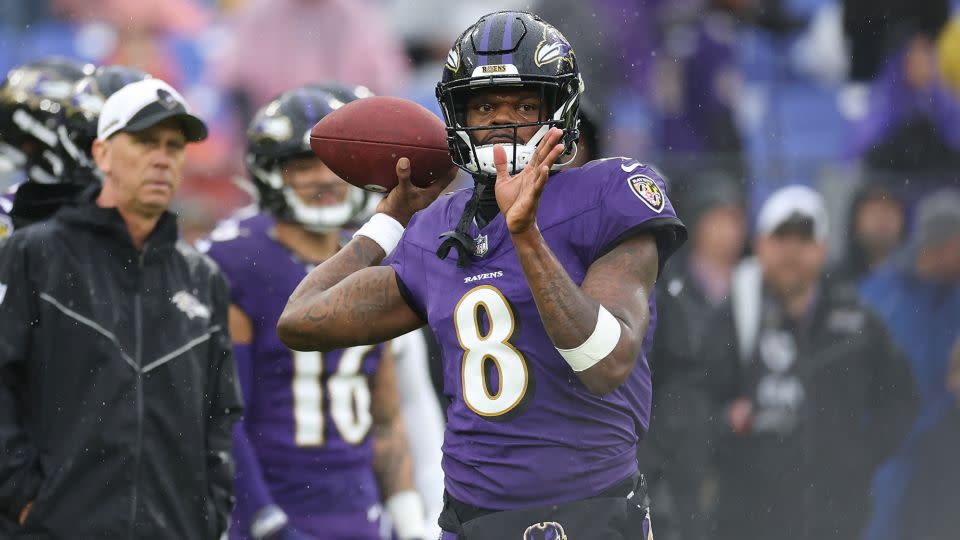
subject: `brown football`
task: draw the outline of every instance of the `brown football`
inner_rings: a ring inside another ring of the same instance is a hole
[[[345,105],[324,117],[311,129],[310,146],[329,168],[352,185],[371,191],[386,192],[397,186],[396,163],[402,157],[407,157],[411,164],[411,180],[414,185],[425,187],[448,174],[453,166],[449,156],[444,123],[430,111],[417,103],[397,97],[375,96],[356,100]]]

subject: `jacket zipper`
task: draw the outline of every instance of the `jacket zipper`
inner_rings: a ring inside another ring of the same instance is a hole
[[[138,276],[137,287],[134,298],[135,350],[135,359],[137,367],[136,378],[136,393],[137,431],[134,458],[134,476],[132,490],[130,517],[129,540],[135,538],[136,528],[136,518],[139,494],[139,486],[143,439],[144,394],[142,383],[142,305],[141,291],[144,280],[145,265],[144,261],[147,245],[145,244],[138,257]]]

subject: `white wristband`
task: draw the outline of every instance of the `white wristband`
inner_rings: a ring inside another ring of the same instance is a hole
[[[421,497],[416,491],[409,490],[394,494],[386,501],[385,505],[391,519],[394,530],[399,540],[421,539],[426,538],[427,530],[425,519],[425,509]]]
[[[265,538],[278,532],[288,525],[289,519],[285,512],[278,506],[272,504],[262,508],[254,514],[250,528],[250,533],[253,538],[257,540]]]
[[[611,353],[619,341],[621,333],[621,326],[618,320],[600,304],[596,328],[590,337],[581,345],[573,349],[557,349],[560,354],[567,362],[575,372],[581,372],[593,366]]]
[[[376,213],[358,230],[354,233],[353,237],[364,236],[376,242],[384,251],[388,257],[399,243],[404,231],[404,227],[395,219],[383,213]]]

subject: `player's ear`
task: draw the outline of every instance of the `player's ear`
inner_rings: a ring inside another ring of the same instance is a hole
[[[109,174],[110,154],[110,143],[107,141],[96,139],[92,145],[91,152],[97,167],[105,174]]]

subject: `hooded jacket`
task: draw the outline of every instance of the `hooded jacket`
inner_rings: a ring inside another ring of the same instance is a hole
[[[230,427],[241,410],[227,326],[228,293],[225,280],[212,262],[178,239],[175,215],[165,212],[141,251],[135,248],[118,211],[94,205],[97,189],[90,189],[78,206],[65,208],[53,218],[18,232],[0,244],[0,503],[0,512],[14,520],[28,502],[34,502],[25,522],[13,538],[216,538],[224,528],[231,503]]]
[[[861,209],[867,202],[881,197],[893,201],[899,202],[901,210],[904,214],[904,223],[906,223],[906,202],[896,190],[883,184],[872,183],[861,187],[855,192],[848,211],[846,227],[847,234],[843,258],[829,272],[829,279],[838,284],[848,283],[857,286],[871,271],[867,254],[856,236],[856,225],[857,217]],[[900,240],[904,239],[902,234]]]

